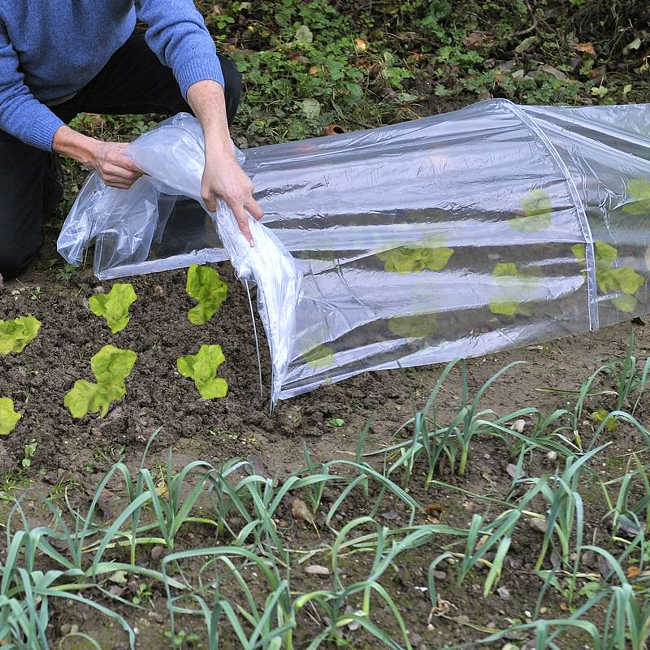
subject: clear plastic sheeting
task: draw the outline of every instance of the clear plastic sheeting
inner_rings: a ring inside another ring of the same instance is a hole
[[[62,230],[58,248],[67,260],[77,264],[90,241],[95,240],[95,273],[101,278],[112,278],[231,258],[241,277],[255,278],[274,365],[273,400],[288,398],[364,371],[430,364],[487,353],[595,329],[650,312],[650,105],[587,107],[522,107],[503,100],[490,100],[450,113],[372,130],[250,149],[243,152],[242,165],[253,181],[266,216],[253,232],[257,246],[251,250],[241,237],[228,210],[209,216],[198,200],[203,158],[201,130],[195,119],[182,113],[134,142],[127,150],[148,174],[127,191],[106,189],[94,175],[86,182]]]

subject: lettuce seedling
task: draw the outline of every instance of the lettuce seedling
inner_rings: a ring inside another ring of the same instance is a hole
[[[606,295],[612,292],[619,292],[623,294],[610,300],[618,310],[628,313],[635,310],[637,301],[634,295],[644,283],[644,278],[631,267],[612,268],[618,257],[617,249],[603,241],[596,241],[594,245],[596,268],[596,282],[601,293]],[[585,264],[585,246],[581,244],[575,244],[571,249],[578,262]]]
[[[220,398],[226,396],[228,388],[226,380],[216,377],[217,369],[225,360],[221,347],[217,345],[202,345],[197,355],[189,355],[178,358],[177,363],[177,368],[180,374],[193,380],[202,398],[207,399]]]
[[[0,354],[6,355],[10,353],[21,353],[24,349],[37,335],[41,326],[41,322],[31,315],[29,315],[6,321],[0,320]]]
[[[626,185],[626,189],[627,193],[632,200],[623,207],[623,211],[630,214],[640,216],[650,216],[650,182],[643,179],[630,179]]]
[[[397,272],[403,274],[422,272],[426,269],[434,271],[439,271],[444,269],[453,253],[453,249],[445,247],[442,238],[428,237],[421,241],[409,246],[402,246],[377,254],[384,263],[384,269],[389,272]]]
[[[81,379],[76,381],[72,389],[65,395],[64,404],[69,410],[73,417],[80,418],[91,412],[101,412],[101,418],[105,416],[111,403],[119,400],[126,394],[125,380],[129,375],[137,358],[137,354],[130,350],[123,350],[107,344],[91,358],[91,369],[97,381],[97,384]]]
[[[213,316],[227,297],[227,285],[220,279],[217,271],[211,267],[205,266],[191,265],[187,273],[186,292],[200,303],[188,311],[188,320],[195,325],[203,325]]]
[[[521,206],[524,216],[512,219],[508,221],[510,227],[521,232],[534,232],[542,230],[551,226],[552,204],[549,196],[547,192],[541,189],[534,189],[523,197],[521,201]]]
[[[0,400],[0,435],[8,435],[13,430],[21,416],[21,414],[14,411],[14,403],[9,397],[2,397]]]
[[[105,318],[108,326],[113,334],[118,332],[125,328],[130,319],[129,313],[129,306],[138,298],[131,283],[115,283],[108,294],[100,294],[90,297],[89,302],[89,306],[93,314]]]
[[[529,293],[529,289],[535,286],[539,280],[530,272],[519,271],[514,263],[497,263],[492,274],[496,281],[501,287],[499,292],[489,303],[489,308],[492,313],[499,315],[513,316],[518,313],[527,316],[531,315],[530,307],[519,299]],[[526,284],[512,284],[512,279],[520,279]]]

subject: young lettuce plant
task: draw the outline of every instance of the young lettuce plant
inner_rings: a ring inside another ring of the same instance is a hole
[[[225,360],[221,347],[217,345],[202,345],[197,355],[189,355],[178,358],[177,363],[177,368],[180,374],[193,380],[202,398],[207,399],[226,397],[228,386],[227,381],[216,376],[217,369]]]
[[[21,414],[14,411],[14,403],[9,397],[2,397],[0,400],[0,435],[8,435],[13,430],[21,416]]]
[[[89,307],[93,314],[105,318],[108,326],[113,334],[118,332],[125,328],[130,319],[129,312],[129,306],[138,299],[131,283],[115,283],[108,294],[100,294],[90,297],[89,302]]]
[[[227,285],[221,280],[217,271],[211,267],[206,266],[192,265],[189,269],[187,275],[186,292],[200,303],[188,311],[188,320],[195,325],[202,325],[208,322],[217,311],[227,296]]]
[[[37,335],[41,326],[41,322],[31,315],[29,315],[10,320],[4,321],[0,319],[0,354],[5,355],[12,353],[21,353],[25,348]]]
[[[101,412],[101,418],[105,416],[111,403],[119,400],[126,394],[125,380],[130,373],[137,358],[137,354],[130,350],[123,350],[107,344],[91,358],[91,369],[97,380],[97,384],[81,379],[76,381],[72,389],[65,395],[64,404],[69,410],[73,417],[80,418],[91,412]]]

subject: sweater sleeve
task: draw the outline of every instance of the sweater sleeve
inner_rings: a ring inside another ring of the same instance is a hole
[[[214,42],[192,0],[135,0],[137,18],[147,25],[146,40],[149,46],[163,64],[171,68],[185,99],[188,89],[193,83],[204,80],[213,80],[224,86],[224,79]]]
[[[46,151],[51,151],[54,134],[63,123],[50,109],[35,98],[24,82],[23,75],[20,71],[18,57],[10,42],[4,25],[0,23],[0,129],[16,137],[25,143]]]

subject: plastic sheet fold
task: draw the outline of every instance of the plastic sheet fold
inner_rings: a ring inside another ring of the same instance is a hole
[[[204,157],[201,128],[193,117],[181,113],[135,141],[127,151],[147,174],[128,191],[107,189],[94,174],[85,184],[62,229],[58,249],[68,261],[78,264],[91,241],[95,242],[95,274],[104,279],[231,259],[240,277],[254,279],[274,367],[272,399],[285,399],[364,371],[413,366],[490,353],[616,323],[650,311],[650,105],[583,107],[517,106],[505,100],[488,100],[455,112],[366,131],[260,147],[241,152],[241,164],[252,180],[266,217],[254,227],[255,249],[247,245],[225,205],[211,216],[201,204],[199,191]]]

